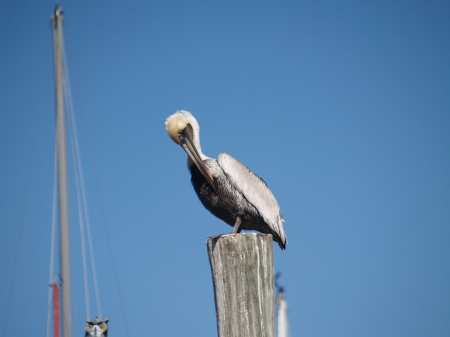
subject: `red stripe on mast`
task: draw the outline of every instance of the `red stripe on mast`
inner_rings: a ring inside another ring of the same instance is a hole
[[[55,283],[52,284],[53,292],[53,302],[54,312],[53,316],[54,328],[54,337],[60,337],[60,324],[59,303],[59,292],[58,285]]]

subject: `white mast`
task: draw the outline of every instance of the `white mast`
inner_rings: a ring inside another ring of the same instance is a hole
[[[60,268],[62,288],[62,337],[71,337],[71,305],[70,282],[69,230],[68,213],[68,194],[67,171],[65,116],[65,101],[64,88],[65,84],[63,66],[63,59],[62,16],[62,9],[56,6],[55,11],[51,18],[53,29],[54,65],[55,81],[56,104],[57,154],[58,187],[59,201],[60,242]]]
[[[284,297],[284,293],[283,288],[281,288],[276,299],[278,306],[277,322],[278,328],[277,337],[289,337],[288,323],[287,314],[287,305],[286,301]]]

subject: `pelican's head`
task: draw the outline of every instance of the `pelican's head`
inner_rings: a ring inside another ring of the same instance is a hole
[[[187,111],[182,110],[175,113],[167,118],[165,123],[167,131],[170,137],[176,144],[180,145],[180,136],[185,130],[188,124],[190,124],[193,130],[193,142],[198,143],[196,144],[199,148],[199,126],[197,121],[191,113]]]
[[[188,155],[188,168],[195,164],[205,177],[214,190],[216,190],[213,177],[203,162],[203,160],[208,159],[201,151],[199,135],[199,127],[198,123],[191,113],[187,111],[181,110],[168,117],[165,122],[167,131],[170,137],[176,144],[181,145]]]

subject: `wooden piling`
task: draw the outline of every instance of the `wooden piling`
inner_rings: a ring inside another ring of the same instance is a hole
[[[273,238],[270,234],[250,233],[243,234],[228,234],[218,237],[210,237],[207,241],[208,252],[211,268],[214,287],[217,324],[219,337],[275,337],[274,279],[273,262]]]

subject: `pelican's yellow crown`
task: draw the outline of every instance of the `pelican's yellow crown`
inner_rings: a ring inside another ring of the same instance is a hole
[[[180,110],[175,113],[167,118],[165,122],[167,132],[169,136],[176,144],[180,145],[179,138],[178,140],[178,135],[186,128],[187,124],[191,124],[195,130],[196,126],[198,129],[198,123],[189,111]]]

